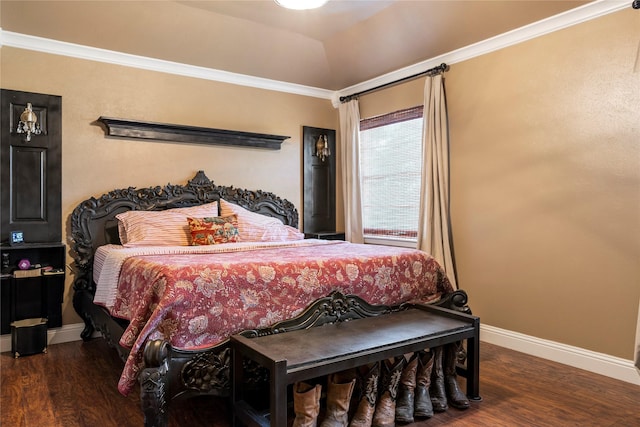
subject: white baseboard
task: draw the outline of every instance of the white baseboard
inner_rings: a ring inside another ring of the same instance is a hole
[[[591,351],[510,331],[487,325],[481,325],[480,336],[481,341],[507,348],[545,359],[575,367],[634,384],[640,385],[640,374],[632,361],[601,353]],[[84,328],[83,322],[64,326],[60,328],[48,329],[48,345],[80,340],[80,334]],[[11,335],[5,335],[0,338],[0,352],[6,352],[11,350]]]
[[[538,357],[578,368],[634,384],[640,385],[640,374],[634,365],[633,361],[620,358],[613,356],[534,337],[486,325],[480,325],[480,340],[485,342],[514,350]]]

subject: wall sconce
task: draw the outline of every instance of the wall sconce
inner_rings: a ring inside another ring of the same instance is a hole
[[[316,156],[323,162],[324,162],[326,158],[330,157],[331,153],[329,148],[328,145],[327,136],[325,135],[320,135],[316,143]]]
[[[17,134],[26,133],[26,140],[27,142],[31,141],[31,135],[38,135],[42,132],[40,127],[37,123],[37,115],[33,111],[31,103],[27,103],[25,110],[21,113],[19,122],[17,128]]]

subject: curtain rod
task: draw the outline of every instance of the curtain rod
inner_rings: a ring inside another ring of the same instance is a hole
[[[346,96],[342,96],[339,98],[341,103],[347,102],[354,98],[364,94],[372,92],[380,89],[394,85],[420,77],[424,75],[436,75],[444,72],[449,70],[449,66],[444,63],[440,64],[440,65],[419,73],[406,77],[399,79],[395,81],[383,84],[376,87],[372,88]]]

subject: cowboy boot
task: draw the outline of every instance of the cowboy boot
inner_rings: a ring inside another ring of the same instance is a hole
[[[418,366],[416,374],[415,402],[414,411],[414,417],[429,418],[434,415],[433,407],[429,393],[429,389],[431,382],[431,374],[434,362],[433,354],[432,352],[420,351],[418,354]]]
[[[457,381],[456,368],[457,354],[459,343],[453,343],[445,346],[443,352],[444,375],[444,379],[446,394],[449,404],[455,408],[463,410],[469,408],[470,404],[468,399],[464,393],[460,389]]]
[[[336,374],[329,376],[327,383],[328,387],[327,395],[326,414],[324,419],[321,424],[321,427],[347,427],[348,423],[348,414],[350,402],[355,383],[355,378],[347,382],[340,382]]]
[[[414,422],[414,395],[416,384],[416,374],[418,363],[417,353],[414,353],[409,360],[403,370],[400,379],[398,390],[395,412],[395,418],[397,422],[405,424],[412,423]]]
[[[303,382],[298,382],[294,384],[293,396],[294,398],[294,406],[295,418],[293,423],[293,427],[316,427],[317,423],[317,419],[320,408],[321,384],[313,386]]]
[[[381,362],[381,382],[379,392],[379,397],[374,414],[372,422],[372,427],[395,427],[395,410],[398,387],[403,369],[407,360],[403,357],[393,359],[394,361],[385,360]]]
[[[444,382],[443,359],[443,350],[442,345],[434,349],[432,349],[434,362],[431,374],[431,383],[429,389],[430,398],[432,403],[433,410],[436,412],[445,412],[448,408]]]
[[[358,406],[354,415],[348,427],[370,427],[371,425],[378,393],[378,384],[380,369],[380,362],[377,362],[372,366],[363,374],[359,370],[357,371],[359,392]]]

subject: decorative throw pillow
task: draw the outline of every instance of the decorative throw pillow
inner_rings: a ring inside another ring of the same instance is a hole
[[[187,218],[191,236],[191,245],[208,245],[237,242],[240,241],[238,229],[238,223],[236,215],[224,217]]]
[[[159,211],[142,211],[134,210],[121,213],[117,215],[120,242],[126,247],[142,246],[189,246],[191,238],[190,232],[186,218],[191,217],[213,217],[218,216],[218,201],[205,204],[183,208],[176,208]]]
[[[238,221],[240,238],[244,242],[266,242],[304,240],[304,234],[295,228],[284,224],[278,219],[250,211],[235,204],[219,199],[220,204],[221,216],[237,215]]]

